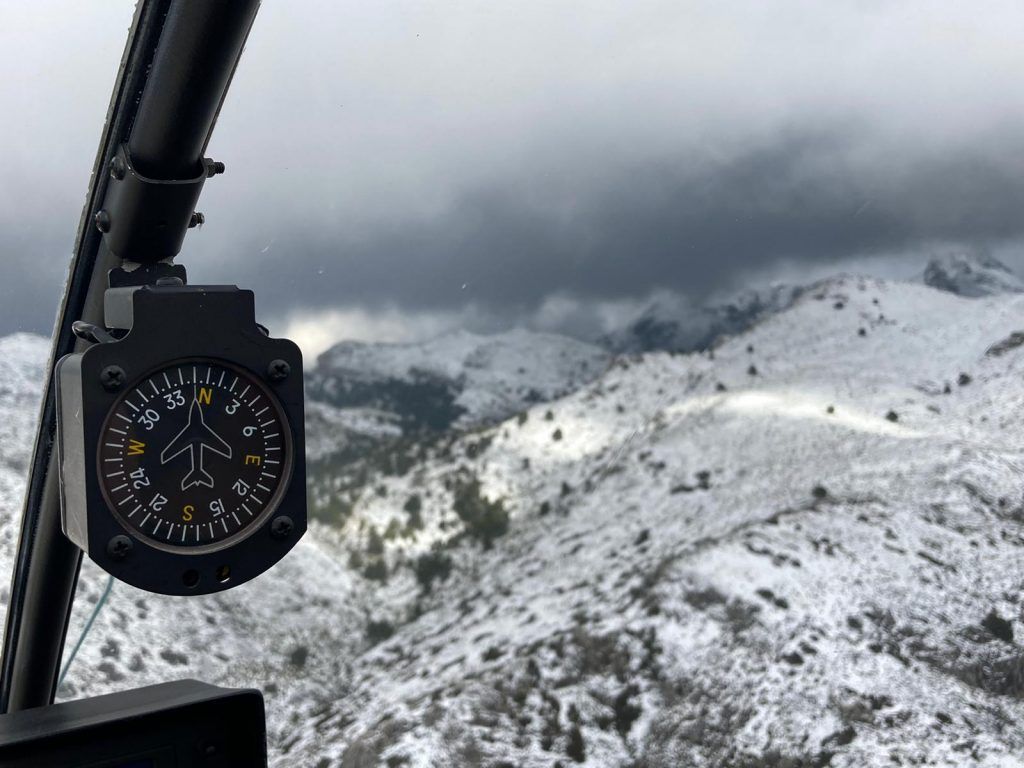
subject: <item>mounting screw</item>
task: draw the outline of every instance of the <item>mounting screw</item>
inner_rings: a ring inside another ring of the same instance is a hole
[[[133,548],[133,542],[127,535],[117,535],[111,538],[107,545],[107,554],[111,559],[119,561],[123,560],[129,555]]]
[[[283,515],[277,517],[272,520],[270,528],[271,535],[275,538],[281,540],[288,538],[294,529],[294,521],[288,516]]]
[[[205,758],[216,757],[219,753],[219,751],[217,743],[208,739],[199,743],[198,748],[201,755]]]
[[[188,228],[194,228],[198,226],[202,226],[205,222],[205,217],[203,213],[199,212],[193,212],[191,216]]]
[[[207,171],[207,176],[211,177],[225,172],[225,164],[220,161],[209,161]]]
[[[111,225],[111,221],[109,213],[105,210],[101,210],[96,213],[94,217],[94,222],[97,229],[103,233],[109,232]]]
[[[117,180],[123,180],[126,174],[126,165],[123,159],[119,155],[111,160],[109,168],[111,177]]]
[[[287,361],[280,359],[275,359],[268,365],[267,374],[271,381],[278,382],[282,381],[287,378],[290,374],[291,369],[290,365]]]
[[[100,382],[106,391],[113,392],[119,389],[124,385],[126,377],[124,370],[121,367],[114,365],[104,367],[100,374]]]

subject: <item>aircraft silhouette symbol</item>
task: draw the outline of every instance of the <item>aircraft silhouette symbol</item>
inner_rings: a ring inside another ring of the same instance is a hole
[[[166,464],[184,453],[188,453],[190,461],[190,470],[182,480],[181,488],[183,491],[193,486],[214,487],[214,478],[204,469],[204,455],[207,450],[224,458],[232,459],[232,447],[205,423],[202,408],[196,398],[190,406],[187,423],[160,455],[161,464]]]

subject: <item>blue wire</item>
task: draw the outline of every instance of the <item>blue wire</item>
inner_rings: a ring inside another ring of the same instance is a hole
[[[76,643],[64,664],[59,676],[57,687],[59,688],[63,682],[78,652],[112,590],[114,580],[113,576],[109,576],[103,592],[86,623]]]

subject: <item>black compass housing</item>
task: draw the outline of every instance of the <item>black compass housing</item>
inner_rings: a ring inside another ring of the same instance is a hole
[[[267,570],[285,555],[303,535],[307,526],[302,361],[300,349],[290,340],[270,338],[255,320],[253,292],[232,286],[120,286],[107,291],[104,320],[113,333],[83,351],[63,357],[55,367],[63,532],[103,569],[120,580],[147,591],[175,595],[207,594],[240,585]],[[156,428],[145,417],[148,409],[163,420]],[[244,439],[234,427],[246,423]]]

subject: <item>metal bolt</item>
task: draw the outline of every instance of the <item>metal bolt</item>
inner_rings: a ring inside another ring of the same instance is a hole
[[[117,180],[122,180],[126,174],[126,165],[123,159],[118,156],[111,160],[109,168],[111,177]]]
[[[290,374],[291,369],[290,365],[287,361],[280,359],[275,359],[268,365],[267,374],[271,381],[278,382],[282,381],[287,378]]]
[[[94,217],[94,222],[97,229],[103,233],[109,232],[111,225],[111,219],[109,213],[105,210],[99,210]]]
[[[210,161],[207,173],[208,177],[215,175],[221,174],[225,172],[225,164],[220,161]]]
[[[193,212],[191,216],[189,224],[189,228],[194,228],[198,226],[202,226],[205,222],[205,217],[203,213],[199,212]]]
[[[216,742],[209,740],[203,740],[198,746],[200,754],[204,757],[208,758],[217,756],[219,752]]]
[[[111,559],[119,561],[123,560],[129,555],[133,548],[133,542],[127,535],[117,535],[111,538],[107,545],[107,554]]]
[[[294,529],[294,521],[288,516],[283,515],[277,517],[272,520],[270,528],[271,535],[277,539],[285,539],[289,537]]]
[[[100,374],[100,382],[106,391],[113,392],[119,389],[124,385],[126,378],[125,372],[121,367],[114,365],[104,367]]]

